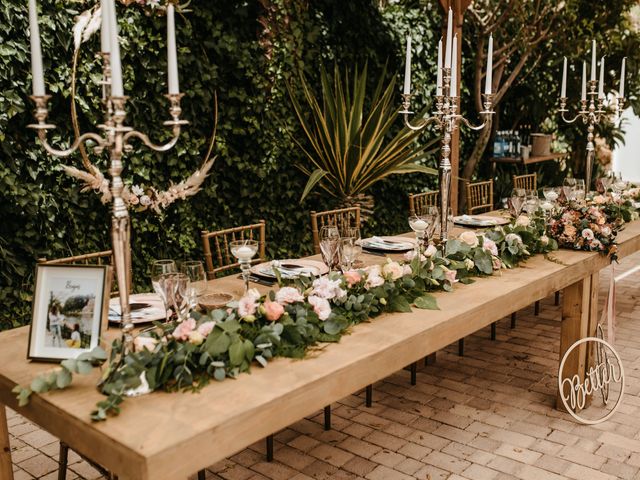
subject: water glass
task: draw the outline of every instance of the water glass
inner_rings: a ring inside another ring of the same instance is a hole
[[[170,273],[162,276],[161,280],[165,287],[170,306],[174,309],[178,317],[179,321],[183,321],[187,318],[192,306],[190,295],[190,281],[188,276],[183,273]]]
[[[509,199],[508,202],[509,211],[512,217],[517,218],[521,213],[526,201],[527,193],[525,189],[520,189],[518,188],[513,190]]]
[[[583,179],[576,179],[576,183],[573,194],[574,195],[574,199],[579,202],[583,202],[585,200],[586,196],[586,191],[585,180]]]
[[[207,281],[204,266],[202,261],[186,261],[181,264],[180,269],[182,273],[186,274],[190,281],[189,296],[192,308],[196,307],[198,302],[198,298],[205,294],[207,290]]]
[[[168,274],[175,273],[177,272],[175,260],[165,259],[153,261],[151,268],[151,277],[153,289],[161,298],[165,308],[165,312],[168,310],[169,300],[166,285],[163,277]],[[168,315],[165,313],[165,319],[168,320]]]
[[[323,226],[320,231],[319,238],[320,248],[322,256],[324,262],[331,271],[340,263],[340,237],[338,228],[334,226]]]
[[[570,201],[575,200],[575,196],[574,192],[576,188],[577,182],[576,178],[568,178],[570,177],[564,179],[563,184],[562,190],[566,201]]]

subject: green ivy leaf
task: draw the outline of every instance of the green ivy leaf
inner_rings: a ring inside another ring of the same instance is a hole
[[[409,301],[403,296],[399,295],[392,298],[388,303],[388,307],[390,311],[395,312],[403,312],[406,313],[412,311]]]
[[[432,295],[428,294],[424,294],[414,300],[415,306],[420,309],[435,310],[439,310],[436,298]]]

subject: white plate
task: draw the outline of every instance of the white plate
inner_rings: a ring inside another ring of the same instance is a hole
[[[454,224],[470,227],[488,227],[500,225],[505,225],[510,222],[504,218],[486,215],[477,215],[473,216],[467,215],[462,215],[460,216],[453,217]]]
[[[296,278],[302,275],[311,276],[320,276],[329,272],[328,267],[323,263],[318,261],[302,259],[285,259],[278,261],[280,266],[280,273],[283,278]],[[273,262],[265,262],[251,267],[251,273],[260,277],[272,279],[276,277],[273,271]]]
[[[155,293],[142,293],[130,295],[129,302],[132,307],[131,315],[132,323],[137,324],[163,320],[167,319],[163,301],[160,296]],[[121,323],[121,313],[119,296],[109,300],[109,321],[115,323]]]
[[[390,252],[401,253],[415,249],[415,241],[405,237],[390,237],[373,237],[361,240],[363,249],[384,252]]]

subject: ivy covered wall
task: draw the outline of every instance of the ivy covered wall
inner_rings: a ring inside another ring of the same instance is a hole
[[[330,199],[312,195],[301,206],[298,201],[306,180],[295,166],[302,158],[291,138],[300,134],[286,92],[285,81],[295,82],[298,71],[316,79],[320,62],[348,66],[368,62],[371,73],[381,72],[386,62],[390,72],[401,72],[404,36],[411,26],[414,45],[435,45],[434,36],[439,29],[440,11],[436,1],[427,11],[389,6],[381,11],[372,0],[316,0],[307,2],[292,0],[193,0],[177,22],[183,113],[190,123],[174,150],[161,156],[141,147],[126,155],[125,180],[163,188],[195,171],[205,154],[213,123],[214,91],[218,95],[219,116],[215,166],[198,196],[172,205],[160,216],[149,212],[133,213],[134,280],[138,289],[151,289],[146,268],[154,258],[202,258],[199,232],[263,220],[267,221],[268,254],[272,257],[307,254],[312,250],[308,212],[334,206]],[[0,6],[0,82],[0,304],[0,330],[29,322],[34,268],[37,257],[57,258],[109,248],[109,210],[93,192],[81,193],[78,183],[61,172],[60,160],[46,155],[27,126],[31,121],[28,25],[26,1],[6,0]],[[118,5],[126,93],[130,95],[128,122],[159,142],[169,138],[161,123],[168,118],[166,91],[165,21],[135,6]],[[94,3],[80,0],[40,0],[40,24],[47,89],[53,95],[49,120],[58,127],[49,137],[55,145],[65,145],[71,137],[69,90],[73,49],[72,27],[76,16]],[[367,228],[383,233],[406,229],[407,193],[432,185],[435,179],[406,174],[383,182],[374,188],[376,211]],[[101,122],[98,50],[99,34],[82,46],[77,98],[82,132]],[[435,76],[434,55],[419,51],[414,63],[414,84],[427,86]],[[65,162],[80,167],[80,157],[74,154]],[[425,101],[427,92],[420,91],[415,108]],[[93,159],[106,172],[107,158]]]

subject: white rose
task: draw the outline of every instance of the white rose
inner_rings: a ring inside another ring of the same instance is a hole
[[[368,289],[377,287],[383,285],[385,281],[381,274],[381,269],[379,265],[375,265],[367,268],[366,270],[367,274],[367,279],[365,284],[365,288]]]
[[[437,248],[433,245],[430,244],[425,251],[424,254],[425,257],[431,257],[437,252]]]
[[[477,247],[479,243],[479,241],[475,232],[471,231],[465,231],[459,236],[459,240],[473,248]]]
[[[390,276],[394,281],[402,277],[404,273],[403,267],[397,262],[389,260],[382,268],[382,273],[386,276]]]
[[[549,241],[549,237],[546,235],[544,235],[540,237],[540,241],[543,246],[544,246],[548,245]]]
[[[520,215],[516,220],[516,225],[520,226],[527,227],[529,226],[531,222],[530,218],[526,215]]]
[[[193,330],[195,331],[190,332],[188,336],[188,339],[191,344],[196,345],[200,345],[202,344],[204,340],[204,336],[197,330]]]

